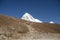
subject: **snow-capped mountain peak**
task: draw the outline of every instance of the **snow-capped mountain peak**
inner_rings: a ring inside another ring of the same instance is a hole
[[[33,16],[28,13],[26,13],[22,16],[21,20],[22,19],[29,21],[36,22],[42,23],[43,22],[38,19],[35,19]]]
[[[48,22],[53,24],[56,23],[52,21]]]

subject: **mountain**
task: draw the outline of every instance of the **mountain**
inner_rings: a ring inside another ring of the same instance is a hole
[[[52,21],[48,22],[53,24],[56,23]]]
[[[8,16],[4,15],[1,15],[0,13],[0,40],[35,40],[33,39],[38,40],[60,40],[60,24],[55,24],[45,23],[41,23],[28,21],[18,18]]]
[[[28,21],[34,22],[43,23],[43,21],[39,21],[41,20],[35,18],[31,15],[29,13],[25,13],[22,17],[21,19]],[[56,22],[51,21],[48,23],[54,24]]]
[[[40,19],[35,19],[33,16],[28,13],[26,13],[22,16],[21,20],[22,19],[29,21],[36,22],[43,23],[43,21],[38,20]]]

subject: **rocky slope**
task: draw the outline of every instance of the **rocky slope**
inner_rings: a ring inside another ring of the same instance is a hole
[[[16,18],[3,15],[0,15],[0,40],[60,40],[60,24],[56,24],[44,23],[40,23],[32,22],[20,19]]]

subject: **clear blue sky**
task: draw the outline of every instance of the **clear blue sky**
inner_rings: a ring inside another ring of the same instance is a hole
[[[46,22],[53,21],[60,24],[60,0],[0,0],[0,14],[4,14],[9,16],[18,17],[16,18],[21,18],[22,15],[26,12],[30,13],[32,16],[38,19]]]

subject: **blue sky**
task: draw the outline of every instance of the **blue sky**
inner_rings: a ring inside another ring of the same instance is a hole
[[[34,17],[45,22],[53,21],[60,24],[60,0],[0,0],[0,14],[4,14],[9,16],[18,17],[16,18],[21,18],[24,13],[28,12],[29,13]]]

